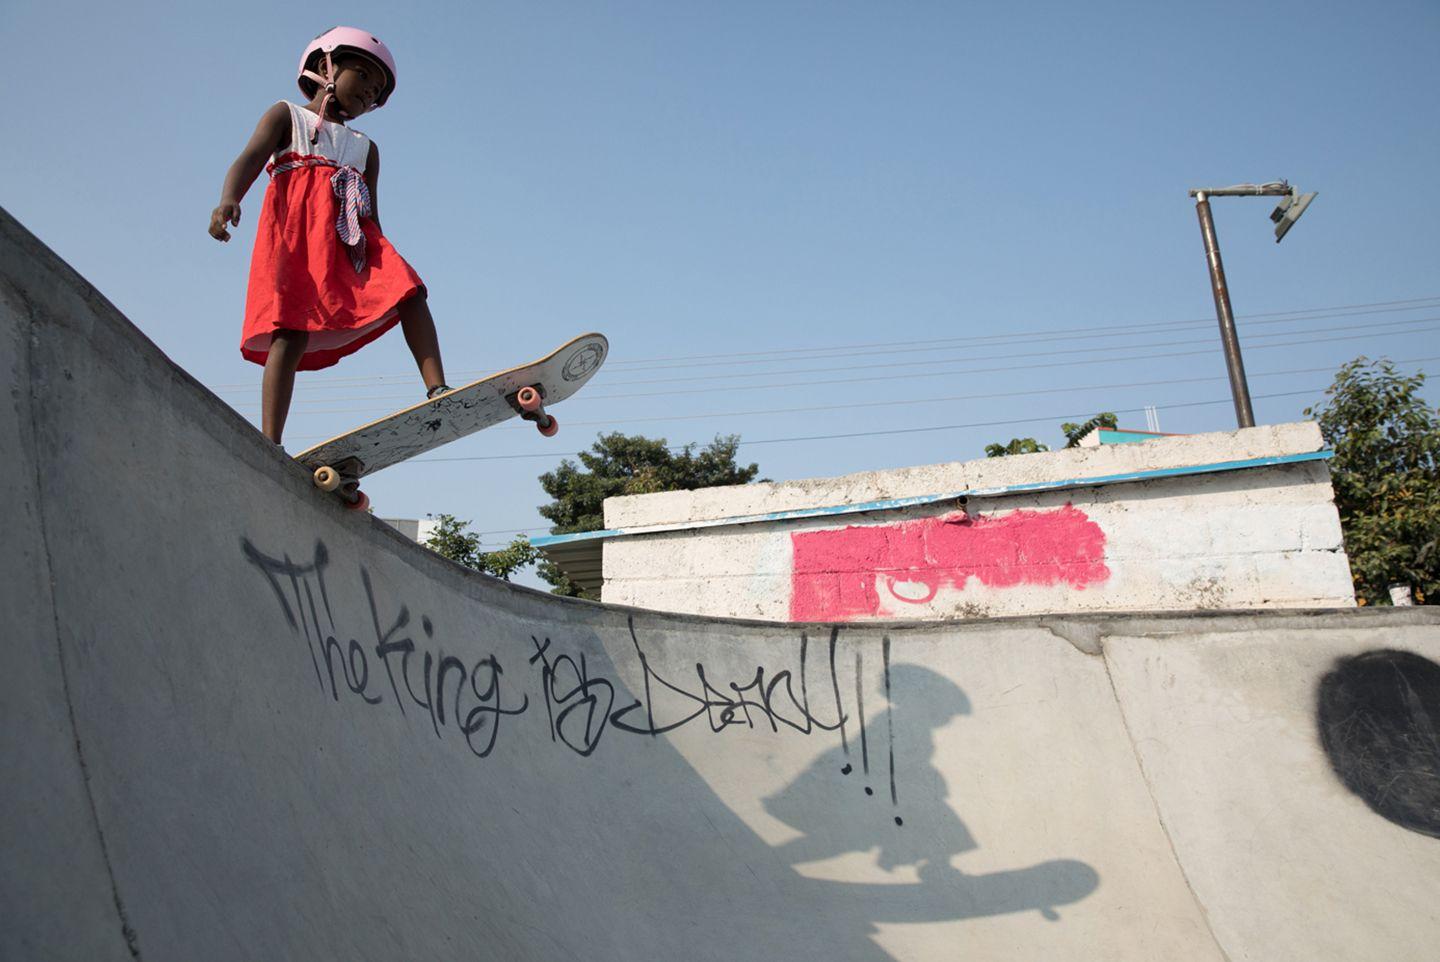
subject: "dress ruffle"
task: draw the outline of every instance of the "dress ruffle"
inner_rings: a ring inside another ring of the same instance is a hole
[[[277,174],[267,186],[258,220],[250,271],[241,350],[245,359],[264,365],[275,330],[307,331],[310,336],[298,370],[324,369],[385,333],[398,322],[397,308],[404,300],[425,292],[423,281],[384,237],[374,219],[359,220],[365,241],[365,266],[359,273],[335,229],[340,207],[331,182],[336,168],[332,165],[298,167]]]

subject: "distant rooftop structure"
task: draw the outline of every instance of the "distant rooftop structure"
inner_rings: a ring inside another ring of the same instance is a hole
[[[427,543],[436,526],[437,522],[431,518],[420,519],[380,518],[380,520],[389,525],[411,540],[421,544]]]
[[[1138,443],[1168,437],[1179,437],[1185,435],[1152,431],[1143,431],[1120,428],[1097,427],[1081,437],[1076,446],[1083,447],[1097,447],[1103,445]]]

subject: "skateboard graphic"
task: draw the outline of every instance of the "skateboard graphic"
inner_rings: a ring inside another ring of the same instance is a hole
[[[349,507],[362,511],[369,506],[369,498],[358,488],[361,478],[516,416],[534,422],[542,435],[551,437],[559,430],[559,422],[547,409],[577,392],[604,362],[609,343],[601,333],[587,333],[572,340],[545,357],[477,380],[436,398],[419,403],[297,453],[295,460],[312,470],[315,484],[324,491],[333,492]]]

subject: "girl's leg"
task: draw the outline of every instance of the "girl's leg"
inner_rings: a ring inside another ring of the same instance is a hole
[[[276,330],[274,334],[266,362],[262,382],[262,431],[273,443],[280,444],[292,397],[296,370],[308,343],[308,331]]]
[[[436,328],[425,295],[420,293],[405,300],[398,305],[398,312],[406,341],[418,366],[427,390],[446,384]]]

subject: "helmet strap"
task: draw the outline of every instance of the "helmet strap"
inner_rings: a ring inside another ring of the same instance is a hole
[[[326,92],[319,105],[317,122],[311,134],[310,141],[312,145],[316,143],[328,104],[334,98],[336,74],[330,51],[325,51],[325,76],[321,77],[313,72],[306,70],[305,75],[318,81]]]

